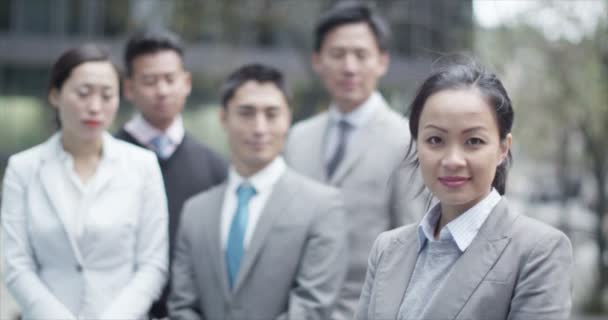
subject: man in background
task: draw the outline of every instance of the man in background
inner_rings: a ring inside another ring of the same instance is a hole
[[[183,48],[178,37],[169,31],[142,31],[135,34],[128,40],[124,56],[126,72],[123,89],[126,97],[138,111],[131,120],[115,135],[121,139],[152,150],[157,154],[163,177],[168,200],[169,220],[170,260],[173,255],[173,245],[182,207],[186,199],[223,181],[227,173],[227,165],[221,157],[206,146],[198,142],[185,130],[181,115],[191,90],[191,75],[184,67]],[[168,290],[167,285],[160,300],[153,305],[150,314],[153,318],[167,318],[166,301]]]
[[[243,320],[262,319],[324,320],[330,317],[345,276],[347,256],[343,202],[337,190],[296,173],[287,166],[281,154],[291,120],[289,96],[282,74],[274,68],[262,65],[247,65],[234,72],[225,82],[222,97],[221,123],[227,135],[231,152],[231,168],[226,182],[192,198],[186,203],[176,242],[169,306],[170,317],[174,320],[221,319]]]
[[[329,110],[296,124],[291,131],[286,148],[286,158],[289,165],[301,173],[340,189],[344,197],[349,235],[350,262],[346,281],[334,319],[352,319],[366,274],[368,254],[376,237],[382,232],[414,221],[407,191],[409,173],[400,167],[406,153],[410,136],[406,119],[391,109],[377,88],[379,79],[386,73],[389,63],[388,43],[389,31],[387,24],[372,8],[362,2],[341,2],[323,14],[316,26],[314,50],[312,58],[313,68],[321,79],[331,98]]]

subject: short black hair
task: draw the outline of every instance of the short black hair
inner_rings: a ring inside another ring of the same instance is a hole
[[[162,29],[147,29],[138,31],[131,36],[127,42],[124,59],[127,76],[131,76],[133,70],[132,66],[133,60],[139,56],[158,52],[164,50],[170,50],[175,51],[183,60],[184,50],[181,40],[178,35],[168,30]]]
[[[223,85],[221,91],[221,103],[223,108],[227,108],[227,104],[233,97],[236,91],[245,83],[249,81],[255,81],[261,83],[272,83],[280,90],[289,105],[291,100],[291,94],[281,71],[271,66],[255,63],[251,64],[243,65],[228,76]]]
[[[334,29],[343,25],[363,22],[368,24],[374,35],[379,49],[384,52],[387,51],[390,39],[390,29],[384,18],[370,5],[360,1],[343,1],[338,3],[323,14],[321,16],[316,25],[315,32],[314,48],[316,52],[319,52],[328,33]]]

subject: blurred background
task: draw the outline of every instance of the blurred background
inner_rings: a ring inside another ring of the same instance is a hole
[[[417,86],[436,65],[454,53],[463,53],[476,58],[496,72],[503,81],[513,100],[516,112],[514,135],[514,163],[509,182],[508,198],[518,210],[562,229],[572,240],[575,254],[574,287],[575,319],[605,319],[608,315],[608,194],[608,0],[380,0],[372,1],[389,21],[393,32],[390,70],[379,86],[394,108],[405,114]],[[54,115],[46,100],[47,84],[51,63],[66,49],[85,42],[103,43],[110,48],[115,62],[122,67],[122,50],[129,33],[141,27],[167,27],[182,36],[186,44],[186,66],[193,74],[193,89],[184,118],[186,127],[198,138],[227,156],[227,145],[218,121],[219,85],[228,73],[243,63],[260,62],[275,65],[284,71],[295,95],[294,122],[307,117],[326,107],[328,98],[310,66],[314,23],[321,12],[336,1],[318,0],[0,0],[0,179],[10,155],[44,141],[54,130]],[[15,305],[3,287],[0,291],[0,319],[10,319],[17,313]],[[123,100],[113,131],[132,116],[133,108]]]

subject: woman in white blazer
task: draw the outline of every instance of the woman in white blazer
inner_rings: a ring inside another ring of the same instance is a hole
[[[5,173],[1,211],[2,223],[2,253],[5,284],[22,309],[23,319],[144,319],[151,304],[158,297],[167,277],[167,208],[163,182],[156,158],[153,153],[117,140],[106,132],[117,111],[119,98],[119,76],[106,51],[94,45],[85,45],[65,52],[56,62],[51,72],[49,101],[57,111],[60,130],[44,143],[12,156]]]
[[[566,236],[554,228],[512,211],[503,197],[511,153],[513,111],[509,97],[500,80],[477,65],[472,63],[450,65],[434,73],[423,83],[411,105],[410,130],[417,154],[412,147],[408,152],[414,166],[420,169],[426,187],[438,201],[418,223],[383,233],[378,237],[370,254],[366,279],[355,319],[441,320],[454,319],[490,320],[539,319],[568,319],[571,306],[571,282],[572,248]]]

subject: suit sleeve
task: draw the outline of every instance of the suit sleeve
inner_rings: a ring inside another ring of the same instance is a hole
[[[540,319],[540,320],[569,319],[570,310],[572,305],[571,296],[572,283],[571,275],[573,260],[571,243],[563,233],[551,230],[550,236],[540,237],[536,245],[529,254],[524,264],[517,281],[508,317],[509,320]]]
[[[199,320],[203,319],[201,314],[198,294],[193,280],[195,277],[192,261],[192,251],[190,242],[188,229],[189,221],[188,212],[190,212],[188,203],[185,203],[180,224],[177,234],[172,265],[172,272],[170,288],[170,292],[168,300],[168,309],[170,318],[176,320]]]
[[[4,180],[1,214],[2,228],[2,243],[4,278],[7,287],[19,305],[31,319],[47,319],[51,317],[59,319],[77,319],[51,292],[37,275],[37,263],[31,246],[27,229],[26,198],[25,192],[26,186],[16,167],[12,158],[7,168]]]
[[[358,305],[355,311],[354,320],[367,320],[368,318],[370,308],[373,309],[373,307],[370,307],[371,302],[371,298],[374,288],[374,282],[379,253],[381,245],[383,234],[380,234],[374,243],[369,256],[368,262],[368,266],[364,283]]]
[[[158,298],[167,279],[168,267],[168,215],[167,202],[161,173],[157,162],[151,153],[146,162],[139,165],[145,168],[142,177],[145,181],[145,186],[141,196],[142,205],[139,214],[138,225],[136,237],[135,260],[136,270],[132,279],[115,298],[100,318],[109,319],[137,319],[145,317],[154,300]]]
[[[422,203],[424,198],[424,194],[416,195],[423,184],[419,177],[415,174],[414,168],[411,167],[404,162],[401,162],[393,174],[390,180],[389,201],[390,223],[389,229],[397,228],[407,224],[414,223],[420,218],[416,213],[425,211],[422,208]]]
[[[278,319],[329,319],[342,287],[346,274],[348,262],[344,208],[340,194],[336,191],[331,193],[330,200],[319,206],[318,212],[303,254],[295,281],[295,286],[290,293],[289,304],[287,312],[279,316]]]

